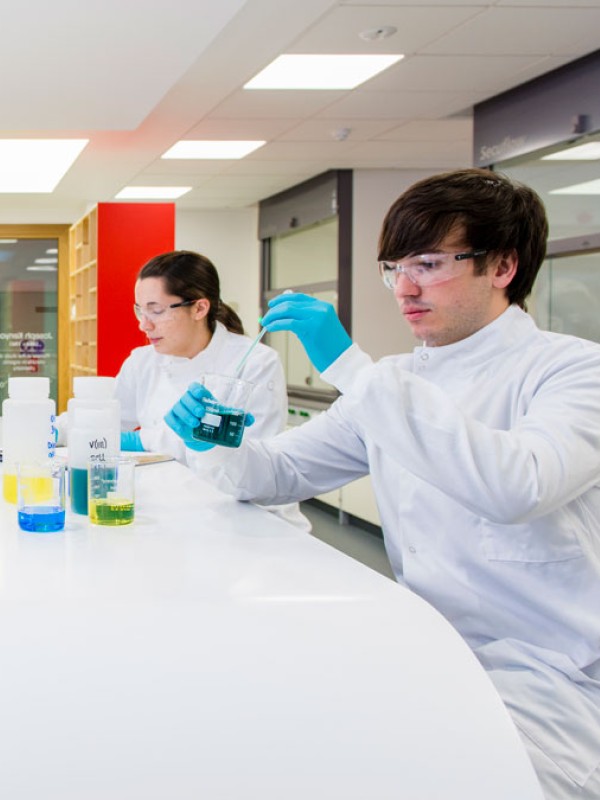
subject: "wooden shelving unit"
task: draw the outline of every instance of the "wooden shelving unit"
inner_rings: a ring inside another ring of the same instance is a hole
[[[98,213],[97,207],[70,228],[70,257],[69,300],[70,318],[69,353],[70,395],[72,397],[72,379],[76,376],[97,374],[97,327],[98,299],[97,219]]]
[[[69,396],[72,396],[72,382],[74,377],[84,375],[115,375],[132,348],[145,343],[132,312],[134,284],[136,276],[143,264],[153,256],[173,249],[175,234],[175,211],[173,203],[100,203],[71,227],[69,235]]]

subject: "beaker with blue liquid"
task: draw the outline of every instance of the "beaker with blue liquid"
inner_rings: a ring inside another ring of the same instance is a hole
[[[19,527],[25,531],[35,533],[51,533],[63,530],[65,525],[65,463],[58,461],[52,460],[48,462],[30,463],[18,463],[17,468],[17,516]]]

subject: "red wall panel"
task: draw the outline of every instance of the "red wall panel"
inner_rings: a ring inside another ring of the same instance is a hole
[[[135,279],[140,269],[151,257],[174,249],[175,233],[175,205],[171,203],[99,203],[97,225],[98,315],[98,375],[111,376],[116,375],[122,363],[133,348],[146,343],[146,337],[140,332],[133,311]]]

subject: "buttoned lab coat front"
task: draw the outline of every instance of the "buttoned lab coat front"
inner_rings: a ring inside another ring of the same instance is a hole
[[[223,466],[218,484],[240,499],[282,503],[312,497],[370,472],[382,521],[386,547],[396,578],[430,602],[458,629],[487,669],[527,741],[534,742],[576,785],[582,785],[600,762],[600,346],[583,340],[540,331],[526,313],[514,306],[489,325],[463,341],[437,348],[417,347],[413,353],[387,358],[374,365],[354,344],[322,376],[345,393],[326,413],[270,442],[249,442]]]

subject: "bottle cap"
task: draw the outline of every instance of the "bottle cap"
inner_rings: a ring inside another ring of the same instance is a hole
[[[47,377],[10,377],[8,380],[8,394],[11,399],[48,399],[50,391],[50,379]]]
[[[77,376],[73,378],[73,388],[74,396],[78,399],[108,400],[113,398],[117,381],[114,377],[94,376]]]

